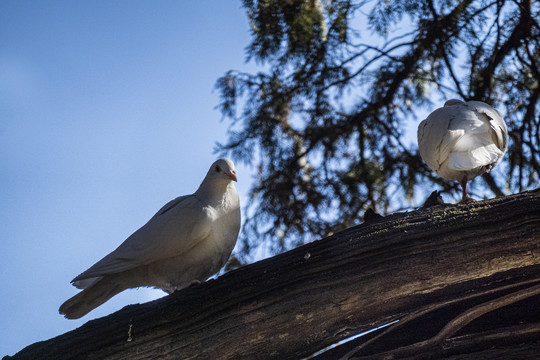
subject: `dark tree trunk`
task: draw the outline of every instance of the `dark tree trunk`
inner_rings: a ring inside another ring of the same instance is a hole
[[[540,352],[540,190],[464,205],[441,205],[377,219],[285,253],[230,272],[218,278],[149,303],[128,306],[109,316],[91,321],[75,330],[52,339],[31,345],[16,354],[12,359],[103,359],[295,359],[309,356],[330,345],[356,334],[399,320],[393,324],[319,355],[319,359],[431,359],[539,359]]]

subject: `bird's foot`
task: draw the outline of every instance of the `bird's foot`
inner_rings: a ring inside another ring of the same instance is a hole
[[[460,202],[460,203],[465,204],[474,202],[477,201],[468,196],[467,183],[467,177],[463,178],[461,182],[462,190],[462,199]]]
[[[161,289],[169,294],[175,293],[174,292],[179,289],[178,288],[177,286],[173,286],[172,284],[167,283],[165,287],[164,287]]]
[[[464,196],[466,197],[463,197],[461,201],[458,203],[465,204],[476,202],[476,200],[468,196]]]
[[[178,286],[167,283],[165,287],[164,287],[161,289],[169,294],[175,293],[173,292],[189,287],[193,285],[199,284],[202,283],[198,280],[192,280],[188,285],[184,286]]]

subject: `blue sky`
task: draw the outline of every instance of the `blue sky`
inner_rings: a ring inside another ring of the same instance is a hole
[[[0,5],[0,229],[0,278],[2,289],[0,312],[0,357],[13,354],[29,344],[50,338],[78,327],[89,320],[107,315],[129,304],[144,302],[164,295],[162,291],[143,289],[126,291],[79,320],[67,320],[58,314],[59,305],[77,292],[70,280],[112,250],[153,215],[165,203],[176,196],[194,192],[216,156],[213,152],[215,141],[225,141],[228,122],[220,122],[221,114],[215,108],[219,101],[219,93],[213,90],[215,81],[229,69],[254,70],[253,65],[245,64],[245,47],[249,41],[249,25],[240,1],[206,0],[202,1],[72,0],[57,1],[1,0]],[[237,164],[239,176],[238,188],[244,203],[250,183],[249,169]]]

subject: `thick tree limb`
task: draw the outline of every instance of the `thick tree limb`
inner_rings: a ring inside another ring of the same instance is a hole
[[[400,320],[380,338],[368,343],[366,338],[356,339],[367,344],[361,349],[357,342],[349,358],[381,358],[382,354],[408,349],[404,358],[443,358],[465,353],[486,354],[498,349],[505,354],[539,352],[540,330],[540,296],[533,296],[540,283],[540,190],[464,205],[441,205],[408,213],[396,214],[355,227],[280,255],[232,271],[218,278],[148,303],[128,306],[109,316],[91,321],[78,329],[49,340],[31,345],[14,355],[13,359],[59,358],[66,359],[180,359],[292,359],[305,357],[338,341],[396,320]],[[489,316],[499,308],[510,309],[509,317]],[[413,346],[433,337],[437,339],[426,349]],[[493,300],[500,306],[484,307]],[[512,321],[524,318],[526,323]],[[487,318],[478,324],[475,319]]]

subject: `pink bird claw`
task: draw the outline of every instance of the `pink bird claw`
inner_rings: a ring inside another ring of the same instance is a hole
[[[467,196],[468,197],[463,197],[461,201],[459,202],[462,204],[466,204],[476,202],[476,200],[472,198]]]
[[[161,290],[163,290],[169,294],[175,293],[174,292],[179,289],[177,287],[172,285],[173,284],[166,284],[166,286]]]

